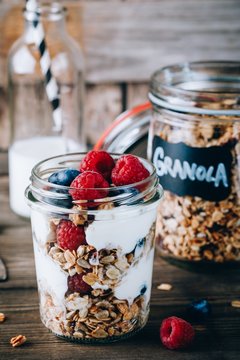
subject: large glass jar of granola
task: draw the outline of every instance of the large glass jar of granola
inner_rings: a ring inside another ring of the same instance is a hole
[[[35,166],[32,172],[31,184],[26,191],[26,197],[31,209],[31,218],[36,268],[39,293],[41,318],[45,326],[57,335],[77,342],[105,342],[114,341],[127,337],[141,329],[148,319],[152,277],[156,217],[159,200],[163,194],[153,165],[146,160],[138,158],[149,173],[144,180],[130,185],[118,186],[84,188],[83,193],[71,183],[71,187],[63,186],[58,182],[49,182],[58,174],[71,176],[77,173],[84,154],[69,154],[48,159]],[[82,193],[86,200],[75,200],[77,195],[81,198]],[[119,156],[111,155],[115,163]]]
[[[148,155],[154,164],[161,183],[165,191],[165,195],[158,212],[157,229],[157,248],[160,254],[173,262],[184,265],[188,264],[201,267],[216,264],[236,264],[240,257],[240,142],[240,62],[195,62],[166,67],[154,73],[151,79],[151,84],[149,96],[153,106],[153,111],[148,144]]]

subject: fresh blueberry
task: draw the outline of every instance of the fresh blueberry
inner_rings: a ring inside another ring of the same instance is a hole
[[[147,290],[147,286],[145,285],[143,285],[140,291],[140,295],[144,295]]]
[[[141,238],[143,239],[138,240],[136,247],[140,247],[140,248],[144,246],[145,242],[145,238]]]
[[[61,170],[52,174],[48,179],[49,182],[55,184],[63,186],[70,186],[70,185],[72,182],[80,173],[79,171],[75,169],[70,168],[68,169]]]
[[[70,195],[67,196],[62,198],[63,199],[49,197],[45,197],[45,201],[50,204],[55,206],[67,208],[72,208],[73,204],[72,203],[72,199]],[[68,192],[64,190],[58,189],[51,189],[51,192],[59,194],[68,194]]]
[[[202,300],[197,300],[191,303],[188,307],[188,311],[191,316],[192,317],[198,319],[206,319],[211,313],[211,306],[209,302],[205,299],[200,299]]]
[[[143,250],[145,243],[145,238],[143,238],[139,240],[138,241],[136,245],[134,250],[134,254],[135,258],[138,258],[141,254]]]

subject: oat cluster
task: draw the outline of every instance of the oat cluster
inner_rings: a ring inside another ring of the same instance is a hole
[[[205,121],[194,123],[190,123],[188,127],[174,125],[174,126],[161,122],[160,128],[155,129],[155,134],[160,136],[164,140],[170,143],[175,143],[182,142],[189,146],[194,147],[205,148],[213,146],[221,146],[229,143],[231,148],[232,157],[231,172],[231,187],[229,197],[221,201],[208,201],[196,196],[179,196],[171,192],[166,190],[164,197],[159,207],[157,225],[157,245],[162,255],[170,256],[179,259],[193,261],[210,261],[219,263],[227,261],[234,261],[240,259],[240,179],[239,169],[240,149],[240,126],[239,122],[229,121],[229,117],[219,116],[216,121],[210,122]],[[235,108],[234,100],[226,99],[221,105],[217,104],[211,104],[211,108],[222,109]],[[209,103],[205,106],[209,108]]]
[[[134,251],[127,254],[123,254],[120,249],[103,249],[98,251],[92,246],[88,245],[80,245],[76,251],[65,250],[60,248],[56,240],[56,229],[59,223],[60,219],[50,218],[50,232],[43,249],[42,249],[47,257],[58,266],[60,271],[66,273],[66,291],[63,299],[59,302],[49,288],[44,288],[44,284],[39,284],[40,288],[40,307],[41,317],[45,325],[57,335],[69,337],[75,340],[85,341],[111,339],[115,339],[136,331],[144,326],[147,320],[149,311],[149,300],[145,296],[146,289],[142,289],[137,297],[131,302],[127,299],[119,299],[114,296],[114,290],[126,274],[127,270],[136,265],[141,259],[144,254],[148,253],[153,249],[155,234],[155,222],[152,226],[147,236],[142,241],[144,245],[141,255],[135,256]],[[77,274],[83,274],[82,280],[92,288],[89,294],[82,294],[78,292],[72,292],[67,289],[67,277],[71,277]],[[76,215],[71,214],[69,218],[77,224],[88,226],[87,215]]]

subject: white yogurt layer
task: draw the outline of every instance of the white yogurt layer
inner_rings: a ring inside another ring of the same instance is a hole
[[[39,245],[43,246],[46,244],[50,230],[49,227],[49,221],[46,215],[38,211],[32,210],[31,213],[31,218],[32,230]]]
[[[51,294],[55,305],[59,305],[63,303],[65,294],[67,290],[67,275],[64,271],[60,269],[59,265],[54,262],[45,252],[44,250],[40,248],[35,239],[34,240],[34,251],[37,279],[39,286],[40,291],[46,291]]]
[[[156,218],[156,204],[148,206],[144,206],[140,204],[135,210],[126,207],[126,212],[117,208],[107,211],[99,211],[94,220],[86,229],[86,241],[98,251],[102,249],[117,249],[120,257],[134,251],[134,262],[125,272],[120,282],[113,290],[114,296],[120,299],[126,299],[131,304],[137,296],[144,293],[145,305],[149,302],[151,290],[152,273],[154,250],[149,248],[143,239],[149,234],[150,229]],[[64,304],[64,297],[67,290],[67,275],[52,259],[46,252],[45,246],[49,233],[49,220],[47,216],[33,209],[31,218],[34,237],[35,258],[37,277],[40,290],[47,290],[52,296],[56,305],[61,306]],[[107,290],[109,286],[97,282],[91,287],[94,289],[100,289]],[[95,266],[99,263],[98,257],[90,259]]]
[[[119,299],[124,299],[128,300],[129,304],[132,304],[135,298],[140,295],[141,291],[144,287],[146,290],[144,293],[145,301],[146,305],[150,299],[151,292],[152,276],[153,263],[154,253],[154,248],[149,252],[144,254],[142,258],[140,258],[138,262],[134,264],[127,270],[126,275],[122,279],[118,286],[114,290],[114,295]]]
[[[98,251],[102,249],[119,249],[124,254],[130,253],[135,247],[138,241],[143,238],[148,234],[151,227],[156,218],[156,207],[151,207],[149,211],[144,211],[144,207],[141,206],[128,216],[129,207],[126,207],[126,213],[120,213],[118,208],[111,210],[105,211],[106,215],[105,219],[101,214],[95,216],[95,220],[87,227],[86,234],[86,240],[88,244],[95,247]]]

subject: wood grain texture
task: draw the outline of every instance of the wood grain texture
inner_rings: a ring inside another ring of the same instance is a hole
[[[240,13],[240,2],[236,0],[155,0],[143,1],[130,0],[124,1],[95,0],[88,1],[71,1],[65,2],[69,10],[69,14],[67,23],[69,32],[78,42],[83,44],[86,59],[87,73],[87,81],[93,83],[133,81],[139,82],[148,80],[151,73],[161,66],[181,61],[223,59],[239,60],[240,52],[240,25],[239,21]],[[10,44],[21,34],[23,27],[23,22],[21,12],[21,6],[4,6],[0,4],[0,20],[1,35],[0,57],[6,57]]]
[[[146,327],[137,335],[124,341],[114,344],[97,346],[81,345],[63,341],[52,334],[41,324],[38,309],[38,301],[33,256],[30,222],[19,218],[10,211],[8,201],[8,176],[0,176],[0,255],[4,260],[9,270],[9,279],[5,282],[0,282],[0,312],[4,312],[7,318],[5,322],[0,325],[0,360],[39,360],[43,359],[54,360],[75,360],[79,359],[92,360],[96,359],[101,360],[111,359],[122,360],[157,360],[161,359],[176,360],[238,360],[240,356],[240,344],[239,340],[240,326],[240,310],[230,306],[232,300],[239,299],[240,289],[240,269],[230,270],[217,273],[212,272],[200,274],[177,268],[156,257],[154,268],[150,318]],[[191,349],[175,352],[164,349],[159,340],[159,326],[163,318],[174,315],[186,318],[186,307],[189,302],[200,298],[208,298],[213,308],[213,314],[204,325],[203,330],[196,330],[196,339]],[[10,338],[19,334],[27,335],[28,341],[23,347],[13,349],[9,343]],[[157,290],[157,285],[163,282],[172,283],[172,291],[165,292]]]
[[[127,108],[129,109],[145,102],[148,101],[148,95],[149,87],[149,83],[139,83],[141,84],[133,83],[129,83],[127,87]]]
[[[86,118],[88,139],[92,145],[106,127],[123,108],[135,106],[145,98],[145,85],[138,87],[138,84],[146,84],[152,72],[161,66],[182,61],[214,59],[239,60],[240,56],[240,0],[234,0],[132,0],[78,0],[74,1],[63,1],[68,8],[67,25],[68,31],[83,48],[86,66],[86,82],[91,85],[86,98]],[[6,149],[9,143],[9,116],[6,104],[7,94],[7,77],[6,60],[9,49],[13,42],[19,37],[23,30],[22,8],[25,1],[15,1],[1,0],[0,6],[0,149]],[[114,86],[124,83],[127,90],[127,102],[123,93]],[[90,88],[98,83],[100,88]],[[96,92],[96,99],[92,101],[94,92]],[[121,102],[121,106],[116,105],[115,101]],[[107,92],[107,84],[110,84]],[[106,86],[102,92],[102,86]]]
[[[98,139],[102,133],[110,124],[122,110],[122,94],[120,85],[109,84],[107,85],[87,85],[86,100],[85,125],[87,140],[91,145],[95,144]]]
[[[92,1],[88,3],[85,9],[84,21],[86,52],[88,67],[88,80],[92,82],[100,82],[108,80],[121,81],[144,81],[148,79],[153,71],[164,65],[184,61],[215,59],[227,59],[238,60],[240,53],[240,40],[239,36],[240,26],[239,20],[240,12],[240,2],[235,0],[185,0],[135,1],[128,1],[110,2],[106,5],[101,1]]]

